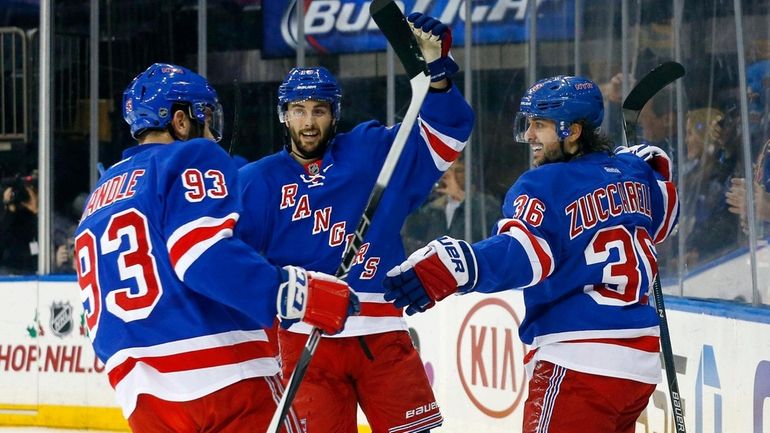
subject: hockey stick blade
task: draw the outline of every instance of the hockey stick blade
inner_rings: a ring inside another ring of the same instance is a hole
[[[356,253],[362,244],[363,240],[376,211],[383,193],[391,177],[430,86],[430,76],[421,51],[402,13],[392,0],[374,0],[370,5],[370,14],[393,48],[409,77],[412,94],[409,106],[384,162],[352,240],[348,245],[336,275],[344,279],[347,275]],[[281,425],[287,414],[321,338],[321,331],[317,328],[313,328],[268,428],[266,433],[278,433]]]
[[[636,130],[639,114],[642,109],[651,98],[661,90],[671,83],[685,74],[685,68],[679,63],[671,61],[662,63],[644,76],[633,88],[622,104],[625,145],[630,146],[636,144]]]
[[[414,36],[403,14],[393,0],[374,0],[370,5],[369,11],[373,19],[394,50],[410,79],[421,73],[424,73],[429,76],[429,72],[425,60]]]

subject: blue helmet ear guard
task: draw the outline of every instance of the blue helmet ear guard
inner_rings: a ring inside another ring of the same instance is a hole
[[[123,97],[123,118],[130,126],[132,136],[136,138],[148,130],[165,130],[172,119],[172,105],[177,104],[185,104],[189,106],[189,115],[204,126],[207,115],[211,116],[209,127],[217,142],[222,136],[223,128],[223,115],[216,91],[205,78],[186,68],[169,64],[155,63],[135,78],[125,91]]]
[[[604,114],[604,101],[600,90],[596,83],[586,78],[562,75],[540,80],[528,89],[520,104],[519,113],[527,118],[543,118],[555,121],[558,135],[562,140],[570,134],[569,126],[583,118],[592,128],[599,128],[603,120]]]
[[[309,68],[293,68],[287,75],[280,86],[278,92],[278,104],[277,109],[280,121],[285,123],[285,115],[288,103],[293,102],[311,100],[327,102],[331,105],[333,119],[338,120],[340,116],[342,91],[334,76],[325,67],[311,67]]]

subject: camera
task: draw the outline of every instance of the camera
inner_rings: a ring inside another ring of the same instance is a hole
[[[9,188],[11,189],[11,195],[10,200],[4,203],[4,205],[18,205],[29,200],[30,196],[26,186],[33,185],[34,179],[32,176],[28,176],[14,175],[16,176],[0,179],[0,189],[4,195],[5,191]]]

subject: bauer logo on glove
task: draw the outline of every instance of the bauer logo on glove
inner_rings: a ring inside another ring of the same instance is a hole
[[[397,308],[407,307],[405,312],[409,315],[429,309],[437,302],[456,292],[465,293],[472,291],[477,281],[477,265],[475,255],[470,245],[465,241],[445,236],[435,240],[413,253],[400,265],[390,270],[383,282],[385,289],[385,299],[393,302]]]

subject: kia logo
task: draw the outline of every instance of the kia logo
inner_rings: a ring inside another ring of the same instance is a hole
[[[495,298],[488,298],[477,303],[467,314],[461,326],[457,341],[457,366],[463,389],[474,405],[483,413],[493,418],[502,418],[511,414],[521,401],[526,385],[526,376],[522,362],[526,348],[519,338],[517,332],[520,321],[512,307],[501,299]]]

